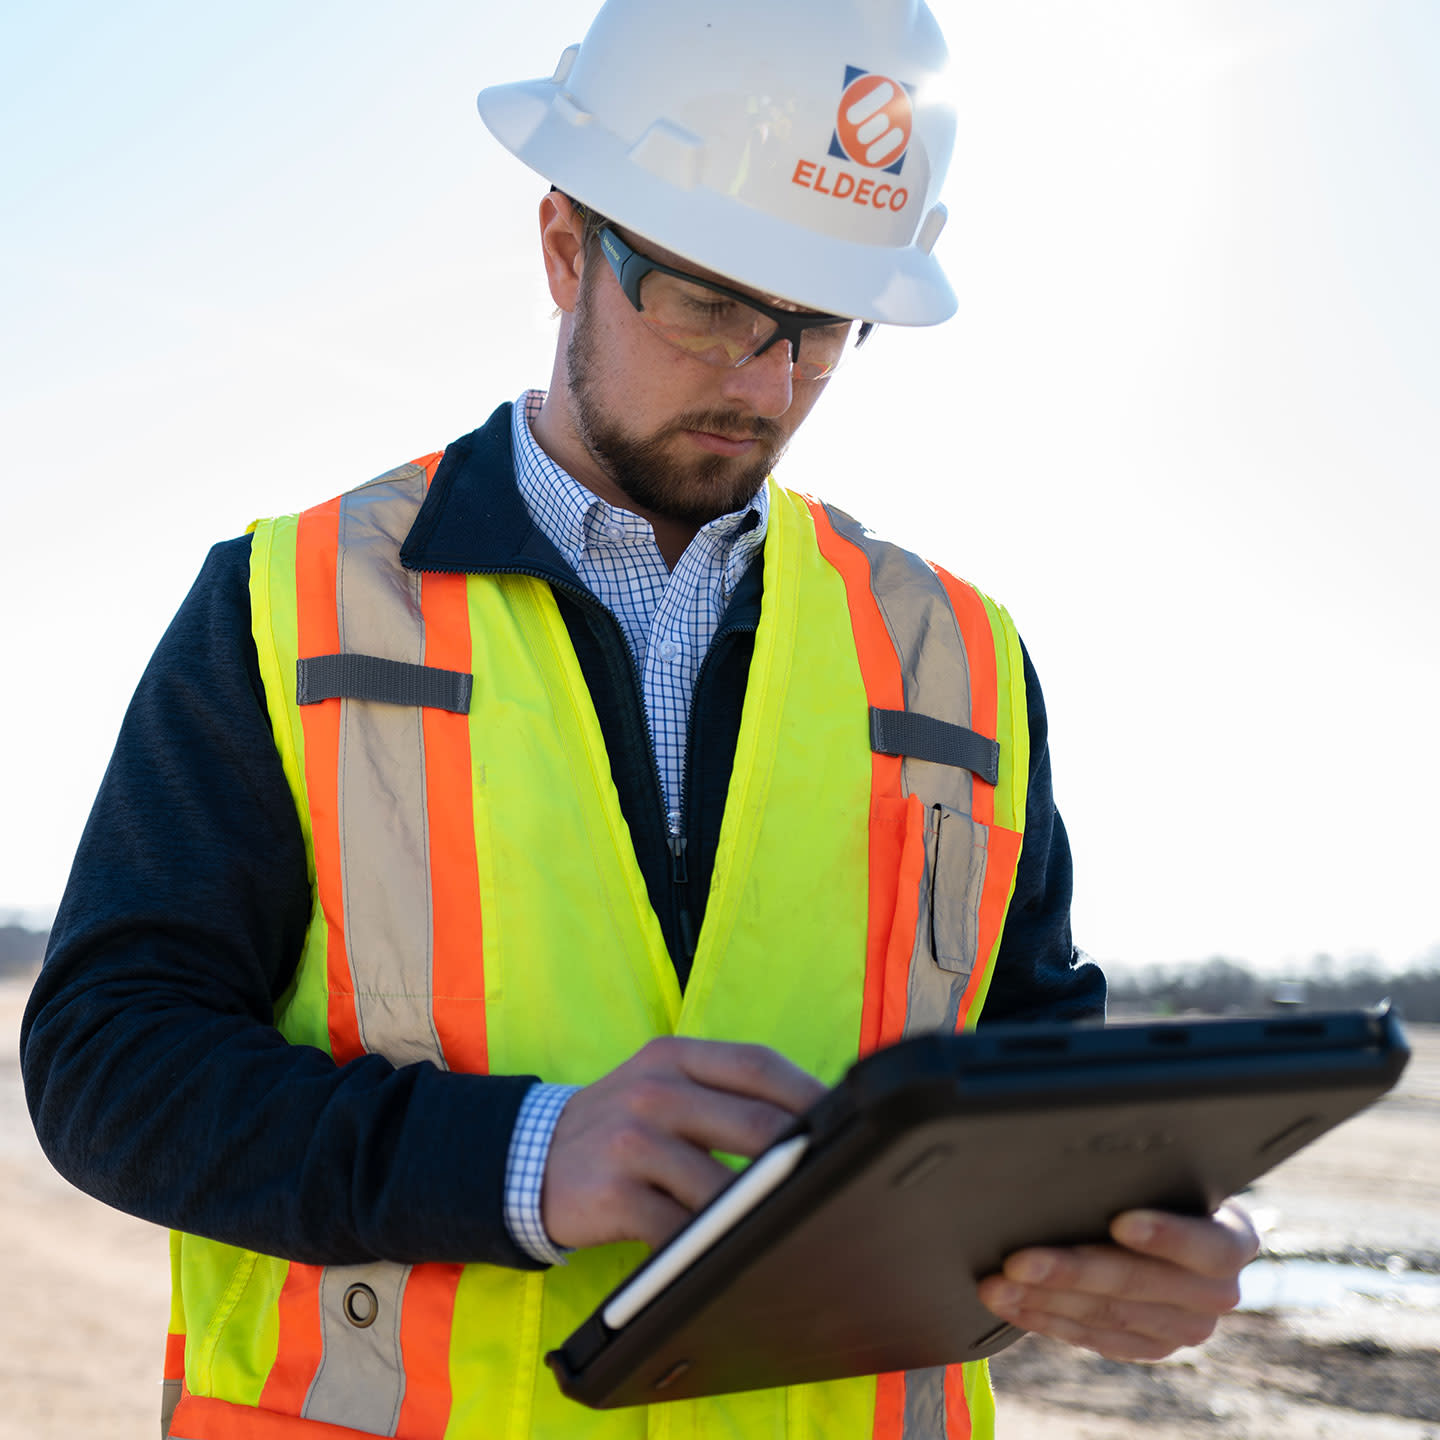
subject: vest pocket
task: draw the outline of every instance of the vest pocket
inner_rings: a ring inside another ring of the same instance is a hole
[[[878,796],[871,808],[871,942],[866,1001],[875,1019],[861,1037],[866,1044],[886,1045],[906,1036],[934,1031],[950,1033],[974,1021],[988,986],[988,969],[1001,932],[1022,843],[1021,833],[972,819],[969,814],[938,802],[926,804],[913,792],[902,800]],[[894,876],[894,889],[882,883]]]
[[[930,879],[928,939],[931,955],[939,968],[955,975],[969,976],[974,969],[978,952],[980,910],[987,865],[990,829],[964,813],[938,803],[930,806],[925,819],[926,872]]]

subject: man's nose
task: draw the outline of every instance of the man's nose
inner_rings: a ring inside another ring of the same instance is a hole
[[[742,366],[725,370],[725,397],[740,404],[756,415],[772,419],[780,417],[789,409],[793,396],[791,369],[793,361],[789,341],[781,340]]]

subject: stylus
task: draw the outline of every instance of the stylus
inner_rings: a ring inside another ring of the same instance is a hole
[[[774,1147],[761,1156],[706,1208],[621,1291],[604,1307],[602,1321],[611,1331],[623,1328],[677,1277],[794,1171],[808,1146],[810,1137],[802,1133]]]

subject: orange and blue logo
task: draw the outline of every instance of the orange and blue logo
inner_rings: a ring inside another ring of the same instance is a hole
[[[913,122],[911,87],[885,76],[853,66],[846,66],[843,92],[837,108],[835,128],[829,148],[830,156],[889,173],[900,174],[910,140]]]

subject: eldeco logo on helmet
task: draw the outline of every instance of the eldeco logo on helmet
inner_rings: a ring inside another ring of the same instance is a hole
[[[911,87],[883,75],[847,65],[828,154],[837,159],[896,176],[900,175],[911,136],[913,113],[910,95]],[[907,189],[876,177],[860,178],[850,169],[837,169],[831,178],[829,164],[802,159],[797,162],[791,182],[832,198],[879,209],[902,210],[910,197]]]

